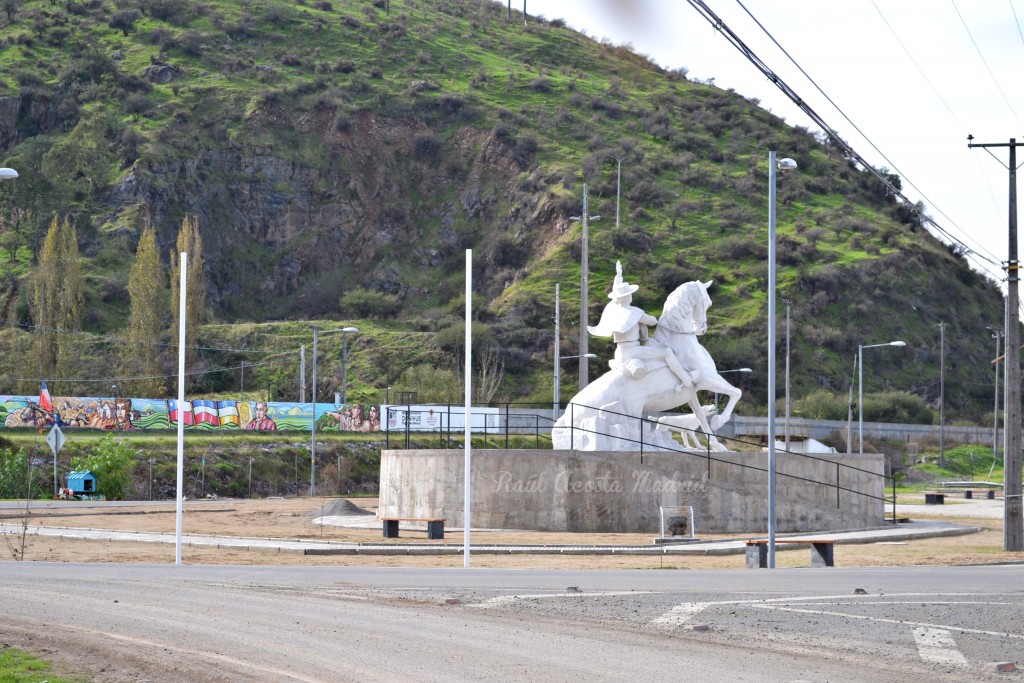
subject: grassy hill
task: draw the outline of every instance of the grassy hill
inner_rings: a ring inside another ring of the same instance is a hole
[[[506,22],[502,4],[475,0],[188,1],[184,0],[19,0],[0,15],[0,161],[22,175],[0,186],[0,301],[7,327],[0,332],[0,391],[32,392],[37,385],[26,294],[43,234],[55,212],[75,218],[87,275],[89,313],[80,375],[64,379],[62,391],[101,394],[110,377],[130,305],[126,285],[142,225],[155,225],[166,258],[185,213],[197,215],[204,238],[209,308],[195,390],[225,394],[275,383],[279,399],[298,398],[298,345],[312,343],[308,322],[355,324],[361,332],[350,337],[349,399],[378,400],[398,385],[404,369],[416,365],[458,368],[465,248],[474,249],[474,291],[479,293],[477,349],[505,372],[494,399],[549,401],[555,283],[562,284],[562,353],[574,354],[579,314],[580,236],[583,184],[590,189],[590,228],[590,319],[598,317],[618,258],[629,280],[642,286],[634,301],[657,315],[668,292],[689,279],[715,280],[706,345],[721,368],[752,367],[742,378],[747,411],[766,410],[767,151],[794,158],[800,169],[779,179],[779,291],[792,300],[793,396],[828,390],[845,396],[857,345],[904,339],[907,349],[870,352],[865,392],[909,391],[934,404],[939,392],[938,322],[947,321],[946,416],[991,420],[992,344],[986,327],[1003,320],[999,291],[921,226],[913,211],[894,202],[877,181],[804,129],[792,127],[741,96],[660,68],[626,48],[600,43],[551,21]],[[321,396],[339,386],[341,339],[322,344]],[[612,346],[594,339],[590,350],[608,358]],[[621,161],[621,225],[614,221]],[[563,398],[572,396],[573,374],[563,376]]]

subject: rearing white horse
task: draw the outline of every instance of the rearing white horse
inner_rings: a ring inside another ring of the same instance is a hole
[[[716,427],[728,421],[742,393],[718,373],[713,359],[697,338],[707,331],[707,309],[712,305],[706,289],[713,283],[693,281],[679,286],[667,297],[661,318],[648,344],[671,348],[683,367],[692,375],[692,381],[679,390],[679,379],[663,361],[645,360],[648,370],[642,378],[634,378],[615,366],[572,398],[564,413],[555,424],[552,434],[554,449],[630,451],[639,450],[642,439],[645,446],[675,445],[663,431],[644,436],[641,432],[641,418],[649,413],[670,411],[683,404],[688,404],[704,432],[709,435],[709,446],[716,451],[727,450],[717,439],[699,403],[697,391],[703,390],[727,395],[729,400],[724,410],[713,421]]]

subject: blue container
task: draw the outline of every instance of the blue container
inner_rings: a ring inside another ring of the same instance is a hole
[[[91,471],[71,471],[67,477],[67,486],[74,494],[95,494],[97,478]]]

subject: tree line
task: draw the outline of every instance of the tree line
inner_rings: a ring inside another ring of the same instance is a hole
[[[167,267],[162,262],[154,228],[150,225],[145,226],[138,242],[135,261],[129,277],[130,318],[121,340],[117,371],[125,391],[138,396],[161,396],[167,394],[166,370],[169,354],[176,350],[179,326],[180,253],[187,253],[185,331],[187,339],[195,339],[206,306],[206,284],[203,269],[202,242],[197,217],[186,214],[177,237],[176,248]],[[55,216],[44,239],[32,283],[31,310],[34,326],[34,340],[40,379],[75,379],[83,350],[79,347],[85,311],[85,281],[80,262],[76,229],[68,217]],[[186,347],[186,364],[191,364],[197,352],[193,343]]]

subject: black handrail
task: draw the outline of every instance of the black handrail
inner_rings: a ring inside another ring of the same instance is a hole
[[[886,484],[892,478],[885,475],[878,475],[870,470],[805,453],[776,448],[779,452],[836,466],[836,477],[834,482],[819,481],[812,478],[776,471],[776,477],[784,477],[810,484],[835,488],[837,507],[841,507],[841,492],[889,503],[889,498],[849,488],[841,484],[841,473],[844,469],[872,476],[881,476]],[[563,428],[570,430],[570,448],[575,448],[576,430],[635,444],[639,447],[642,465],[645,448],[648,452],[652,445],[644,442],[643,431],[645,424],[658,425],[657,421],[600,408],[603,413],[639,422],[639,439],[607,434],[575,425],[575,412],[578,408],[598,411],[597,407],[570,402],[566,407],[570,415],[570,422]],[[537,448],[543,439],[546,444],[553,439],[546,433],[555,429],[554,421],[540,414],[524,415],[512,415],[509,411],[510,403],[503,402],[499,405],[505,407],[505,449],[512,448],[510,436],[513,432],[512,418],[526,418],[522,424],[523,429],[520,433],[534,433]],[[676,430],[689,432],[695,436],[705,436],[705,451],[699,454],[690,449],[661,445],[657,447],[659,452],[668,452],[691,457],[703,457],[706,461],[709,475],[712,462],[716,462],[768,473],[768,469],[751,464],[739,463],[713,456],[706,433],[699,429],[672,428]],[[410,417],[416,412],[427,411],[413,411],[411,406],[404,406],[400,408],[405,414],[405,448],[411,448]],[[761,443],[740,438],[715,435],[718,439],[746,446],[761,447]],[[447,409],[447,447],[452,448],[451,419],[451,404],[445,404]],[[486,445],[490,433],[485,415],[483,427],[483,438]],[[893,518],[895,524],[895,483],[893,479]],[[438,429],[443,431],[445,425],[439,425]],[[446,443],[442,435],[441,444]],[[538,404],[528,404],[533,408]],[[457,442],[454,447],[461,447]]]

